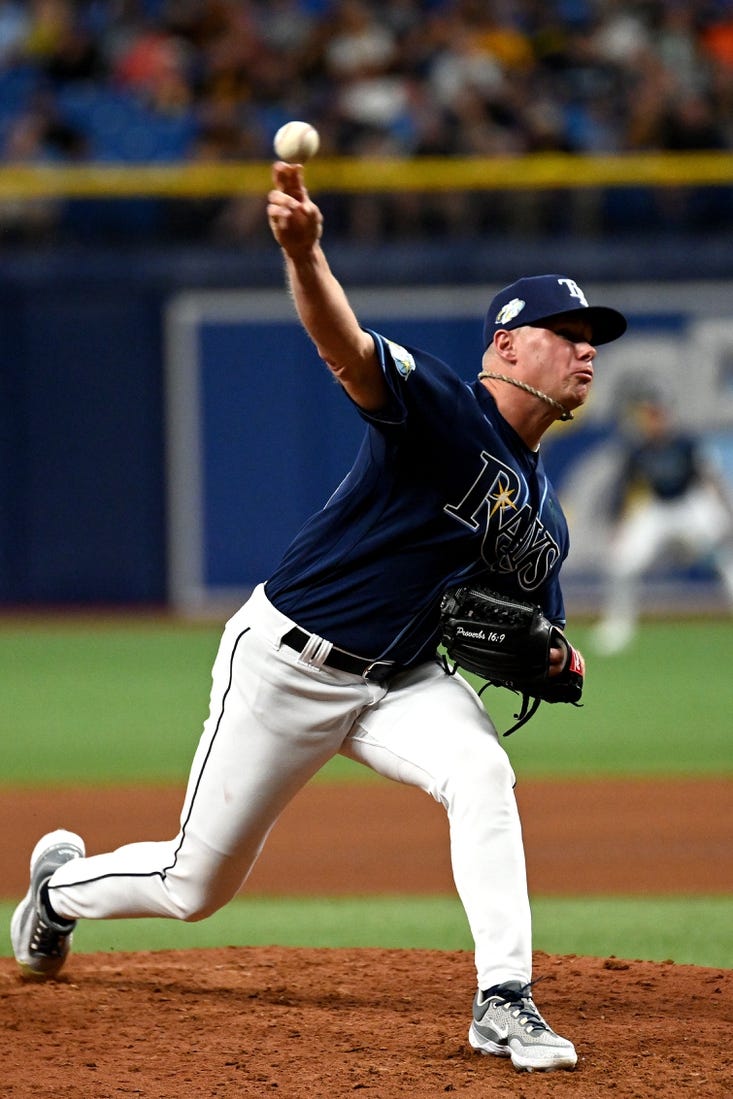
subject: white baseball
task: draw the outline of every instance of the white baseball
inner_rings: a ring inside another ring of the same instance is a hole
[[[278,158],[289,163],[303,163],[316,154],[319,148],[320,140],[317,130],[307,122],[297,120],[288,122],[277,131],[274,138],[274,150]]]

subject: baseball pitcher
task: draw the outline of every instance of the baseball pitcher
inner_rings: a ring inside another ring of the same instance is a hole
[[[510,1059],[516,1070],[572,1069],[578,1060],[572,1042],[552,1031],[533,1001],[531,925],[522,837],[510,762],[484,704],[456,667],[469,666],[491,682],[506,683],[528,701],[578,701],[582,687],[583,660],[567,639],[559,573],[568,551],[568,526],[539,454],[540,439],[554,421],[568,419],[590,393],[597,345],[620,337],[627,323],[615,310],[590,304],[575,280],[555,273],[520,279],[494,296],[486,316],[480,373],[468,384],[439,358],[361,327],[321,248],[322,214],[306,192],[302,166],[277,162],[266,211],[300,320],[345,395],[344,411],[364,432],[352,467],[336,491],[298,533],[270,575],[226,624],[213,668],[210,708],[193,762],[176,837],[130,845],[88,858],[81,837],[62,829],[40,838],[31,855],[29,891],[12,918],[11,935],[16,959],[27,976],[54,977],[65,962],[76,920],[157,916],[201,920],[229,901],[244,883],[277,817],[296,792],[338,752],[390,779],[418,787],[443,805],[448,817],[453,878],[475,941],[477,983],[468,1040],[476,1051]]]

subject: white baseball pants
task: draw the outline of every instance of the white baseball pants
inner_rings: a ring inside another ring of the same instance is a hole
[[[67,862],[54,873],[48,887],[54,911],[66,918],[168,917],[191,921],[207,917],[231,899],[245,881],[277,817],[299,789],[335,754],[341,753],[394,780],[421,788],[444,806],[448,815],[453,876],[473,934],[479,987],[486,988],[505,980],[531,980],[531,923],[521,829],[514,793],[513,770],[478,697],[460,676],[449,676],[433,662],[397,676],[388,688],[311,662],[280,642],[294,623],[270,605],[261,586],[225,626],[213,668],[210,710],[192,765],[177,836],[170,841],[132,843],[112,852]],[[306,651],[324,653],[317,642]],[[399,843],[399,819],[393,825]]]
[[[691,562],[709,553],[723,583],[728,601],[733,606],[733,554],[730,541],[731,535],[730,516],[716,492],[709,488],[697,486],[681,497],[667,501],[653,499],[637,506],[623,523],[610,549],[606,598],[598,634],[618,637],[620,645],[632,639],[640,611],[639,584],[645,573],[670,549],[680,552]]]

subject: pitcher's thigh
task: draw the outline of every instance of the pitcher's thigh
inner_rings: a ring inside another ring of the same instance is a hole
[[[445,804],[459,790],[480,791],[481,797],[502,796],[514,786],[514,775],[507,756],[480,699],[461,676],[448,676],[440,666],[431,664],[404,675],[376,706],[362,715],[342,749],[344,754],[368,766],[383,776],[421,788]]]
[[[226,639],[215,666],[210,711],[193,762],[181,817],[182,833],[197,836],[203,845],[223,854],[245,853],[249,858],[293,795],[338,751],[353,722],[353,712],[363,701],[358,685],[327,683],[319,673],[300,667],[288,652],[272,650],[254,631],[244,630]]]

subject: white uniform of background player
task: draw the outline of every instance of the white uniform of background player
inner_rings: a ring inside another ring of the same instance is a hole
[[[707,556],[720,575],[727,601],[733,606],[733,512],[726,485],[696,438],[676,425],[669,405],[661,394],[648,393],[629,402],[625,422],[627,449],[608,509],[616,524],[609,549],[605,599],[602,616],[594,632],[594,647],[598,652],[610,655],[628,646],[636,630],[642,600],[641,579],[656,565],[670,558],[691,564]]]

